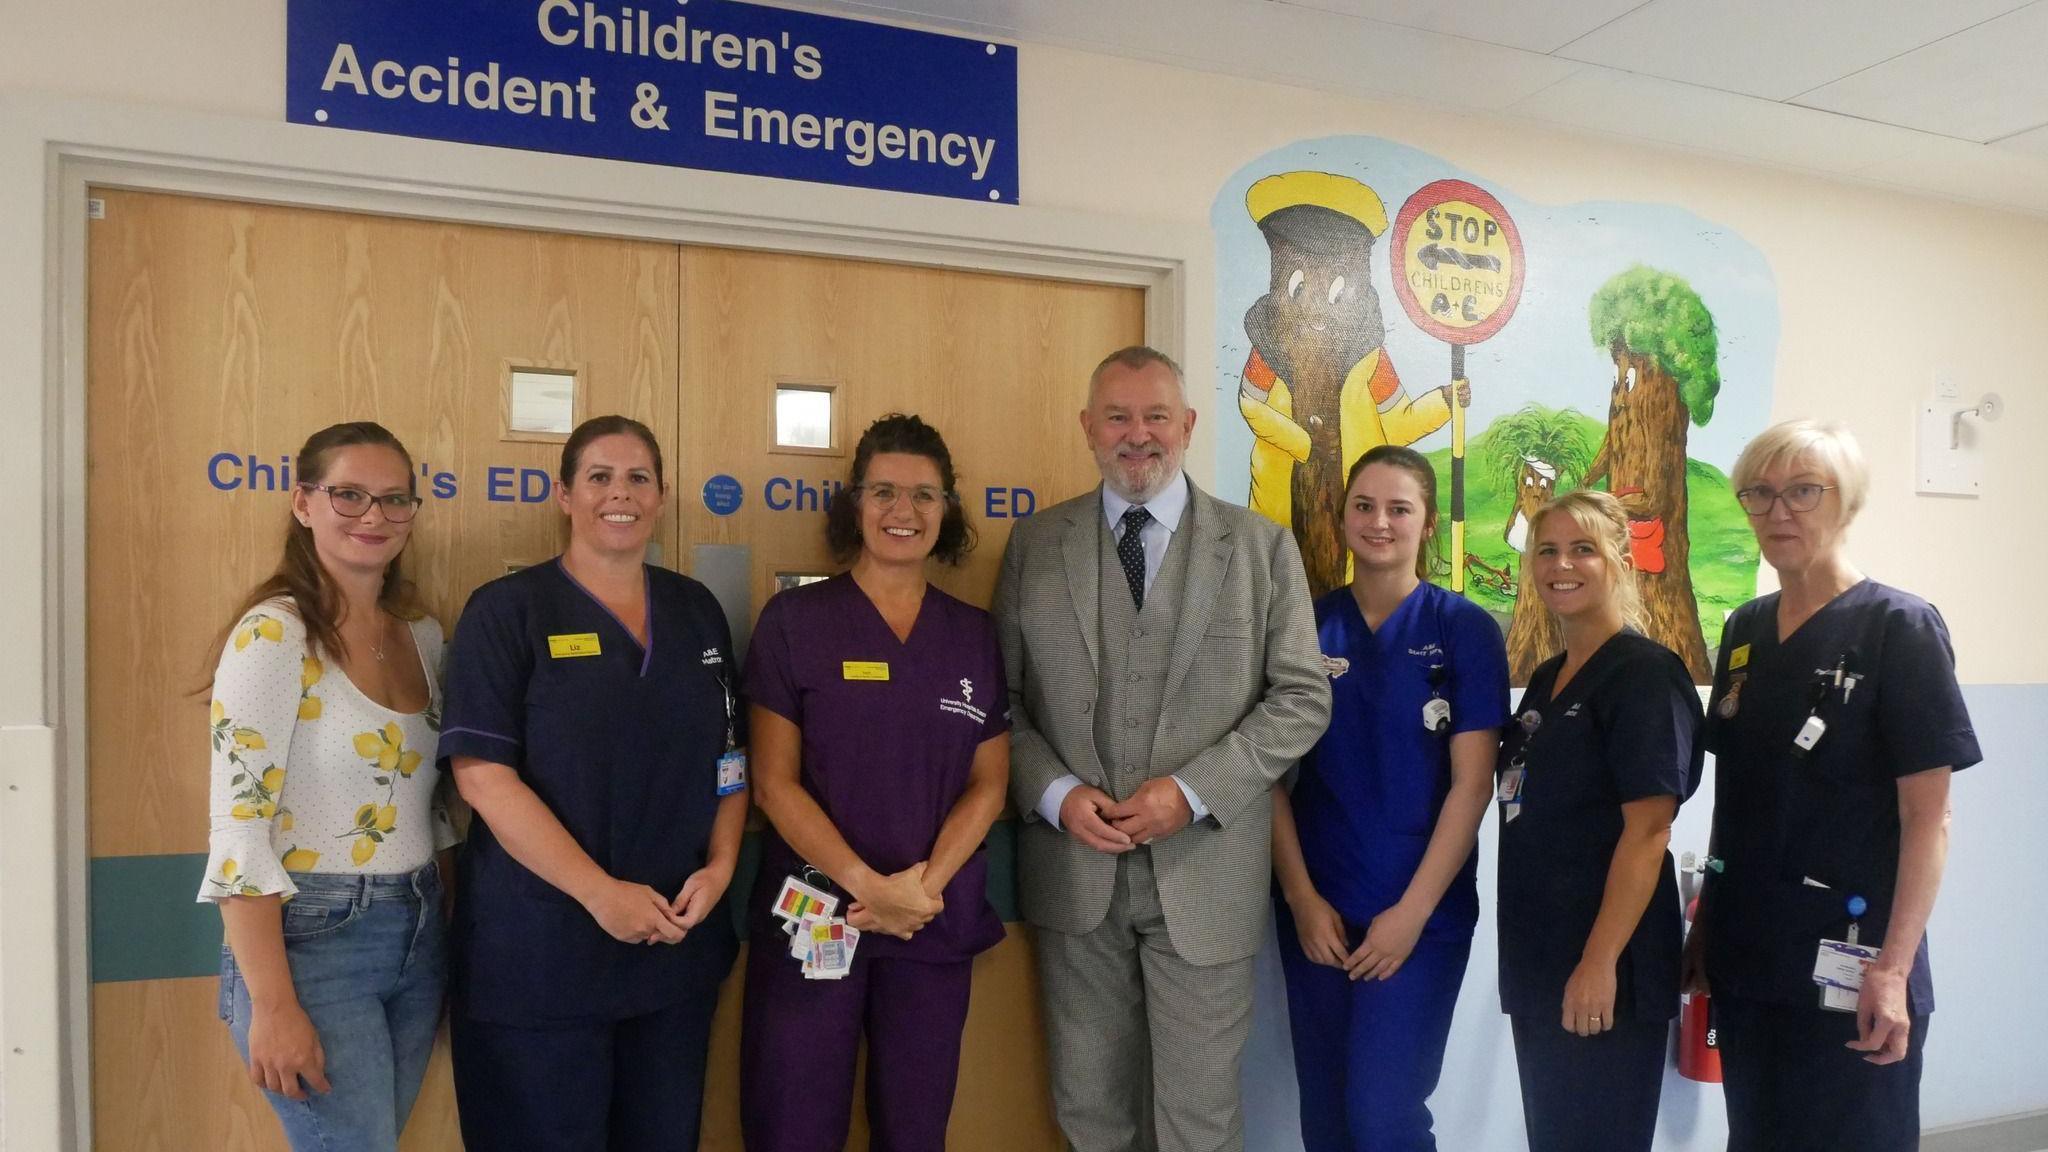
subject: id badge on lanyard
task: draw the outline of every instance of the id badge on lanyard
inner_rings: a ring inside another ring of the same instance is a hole
[[[716,793],[720,797],[729,796],[747,788],[747,753],[736,746],[736,702],[734,692],[725,677],[721,673],[720,680],[726,715],[725,750],[718,759]]]

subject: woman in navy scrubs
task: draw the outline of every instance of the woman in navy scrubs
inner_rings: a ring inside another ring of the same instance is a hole
[[[1435,1088],[1477,918],[1475,835],[1489,803],[1501,726],[1508,720],[1508,672],[1501,630],[1481,607],[1425,581],[1437,523],[1436,476],[1426,458],[1409,448],[1383,445],[1370,450],[1352,466],[1342,512],[1342,535],[1353,556],[1354,580],[1316,603],[1319,640],[1335,701],[1330,728],[1300,764],[1292,788],[1275,794],[1274,865],[1282,900],[1276,908],[1300,1096],[1303,1142],[1308,1152],[1435,1149],[1427,1100]]]
[[[915,416],[891,415],[870,425],[857,448],[848,485],[827,510],[827,541],[850,572],[776,595],[763,609],[747,656],[759,803],[771,825],[753,898],[743,1017],[741,1086],[743,1130],[750,1152],[841,1148],[847,1137],[857,1056],[865,1032],[868,1117],[872,1147],[889,1152],[944,1152],[975,955],[1005,938],[987,894],[986,834],[1003,807],[1009,768],[1008,689],[991,617],[928,583],[927,560],[957,565],[972,546],[949,452],[937,431]],[[771,909],[788,877],[803,880],[842,901],[837,912],[861,933],[849,969],[839,979],[807,979]]]
[[[477,818],[461,853],[452,1003],[454,1072],[464,1141],[469,1150],[687,1150],[696,1148],[710,1023],[719,987],[737,949],[729,918],[717,910],[736,863],[747,804],[737,750],[745,741],[727,623],[719,605],[700,583],[643,562],[665,490],[659,446],[644,424],[609,415],[579,425],[564,447],[557,500],[569,523],[570,544],[560,557],[487,583],[470,598],[452,642],[440,749]]]
[[[1498,896],[1501,1001],[1511,1020],[1531,1152],[1647,1152],[1654,1138],[1670,1020],[1677,1012],[1682,928],[1674,866],[1667,846],[1676,809],[1699,783],[1701,704],[1681,659],[1632,627],[1641,612],[1627,550],[1628,520],[1618,501],[1604,492],[1576,491],[1551,502],[1533,516],[1525,577],[1560,624],[1566,650],[1535,669],[1505,743],[1497,795],[1502,817]]]
[[[1776,571],[1782,589],[1737,609],[1724,631],[1707,722],[1707,747],[1717,755],[1713,855],[1688,953],[1690,978],[1703,958],[1720,1044],[1732,1152],[1831,1147],[1877,1152],[1917,1148],[1922,1054],[1933,998],[1925,932],[1945,863],[1950,773],[1979,762],[1981,754],[1957,683],[1949,635],[1940,614],[1922,599],[1865,578],[1844,554],[1844,535],[1869,485],[1859,447],[1841,426],[1794,421],[1770,428],[1744,449],[1732,477],[1764,558]],[[1827,941],[1880,950],[1859,975],[1818,984]]]

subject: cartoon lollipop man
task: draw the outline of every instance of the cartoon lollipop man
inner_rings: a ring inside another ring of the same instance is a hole
[[[1295,532],[1314,594],[1344,584],[1349,559],[1338,528],[1344,476],[1353,462],[1376,444],[1410,444],[1445,424],[1450,417],[1451,383],[1409,398],[1385,350],[1385,320],[1369,271],[1373,243],[1388,227],[1384,205],[1373,189],[1350,177],[1315,171],[1295,171],[1261,178],[1247,191],[1247,211],[1267,241],[1271,257],[1269,290],[1248,311],[1244,324],[1253,348],[1242,374],[1239,409],[1255,436],[1250,457],[1250,507]],[[1469,385],[1458,385],[1457,400],[1469,405]]]

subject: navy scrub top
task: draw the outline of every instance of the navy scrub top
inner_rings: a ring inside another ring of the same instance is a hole
[[[1498,883],[1499,982],[1504,1013],[1554,1018],[1561,1012],[1565,985],[1576,968],[1601,906],[1612,858],[1624,826],[1623,803],[1656,796],[1689,797],[1698,785],[1703,754],[1698,735],[1702,720],[1698,694],[1681,659],[1670,650],[1632,630],[1623,630],[1600,647],[1555,700],[1551,694],[1564,657],[1554,657],[1534,671],[1503,745],[1499,772],[1520,761],[1525,771],[1519,816],[1509,821],[1503,804]],[[1674,863],[1666,850],[1656,888],[1616,966],[1616,1022],[1667,1020],[1678,1009],[1682,932]]]
[[[717,806],[717,761],[731,740],[745,744],[745,719],[725,614],[705,586],[669,570],[647,566],[648,641],[646,647],[556,560],[507,575],[477,589],[464,609],[449,651],[440,756],[467,755],[513,767],[599,867],[617,879],[643,883],[671,898],[706,860]],[[630,944],[613,939],[581,905],[512,858],[479,815],[461,851],[452,972],[456,1007],[472,1018],[503,1023],[629,1017],[669,1007],[722,978],[737,947],[729,916],[712,914],[677,945]]]
[[[979,745],[1010,730],[1009,693],[995,629],[990,614],[928,584],[909,638],[901,640],[850,575],[843,575],[779,593],[764,607],[751,641],[745,679],[749,700],[795,724],[801,732],[800,781],[858,857],[879,873],[890,875],[929,859],[941,827],[965,790]],[[988,898],[988,853],[985,844],[959,870],[942,893],[945,909],[908,942],[873,932],[862,938],[860,958],[905,958],[933,962],[965,960],[1005,939],[1003,926]],[[804,863],[771,826],[764,836],[762,865],[748,912],[756,936],[781,927],[768,911],[786,876],[803,874]],[[811,881],[836,892],[830,881],[815,875]]]
[[[1305,864],[1316,890],[1350,922],[1364,925],[1399,900],[1419,867],[1451,785],[1450,742],[1454,733],[1501,728],[1508,720],[1509,678],[1501,629],[1482,608],[1426,581],[1413,590],[1375,631],[1368,626],[1348,585],[1327,593],[1315,603],[1319,643],[1334,698],[1330,726],[1304,758],[1290,795]],[[1424,936],[1469,939],[1478,918],[1476,847],[1429,918]],[[1450,705],[1449,730],[1439,733],[1424,728],[1423,709],[1434,696]]]
[[[1811,978],[1820,939],[1847,939],[1849,897],[1861,896],[1868,906],[1859,922],[1859,943],[1881,946],[1890,917],[1900,849],[1897,779],[1942,765],[1961,770],[1983,759],[1956,678],[1950,636],[1938,611],[1919,597],[1865,579],[1824,606],[1781,642],[1777,634],[1778,593],[1756,599],[1733,613],[1724,632],[1707,719],[1706,744],[1716,757],[1714,849],[1721,871],[1709,872],[1701,901],[1709,981],[1715,992],[1780,1004],[1818,1006],[1820,993]],[[1909,1012],[1922,1016],[1935,1006],[1925,937],[1908,980]],[[1793,741],[1811,713],[1825,721],[1826,731],[1810,753],[1795,755]]]

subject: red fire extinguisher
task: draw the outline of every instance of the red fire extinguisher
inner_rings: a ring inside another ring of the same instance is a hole
[[[1722,1075],[1718,1041],[1712,1019],[1709,995],[1704,992],[1682,995],[1680,1025],[1678,1064],[1680,1074],[1694,1081],[1708,1083],[1721,1083]],[[1688,935],[1693,928],[1698,911],[1698,897],[1694,896],[1687,906],[1685,920]]]

